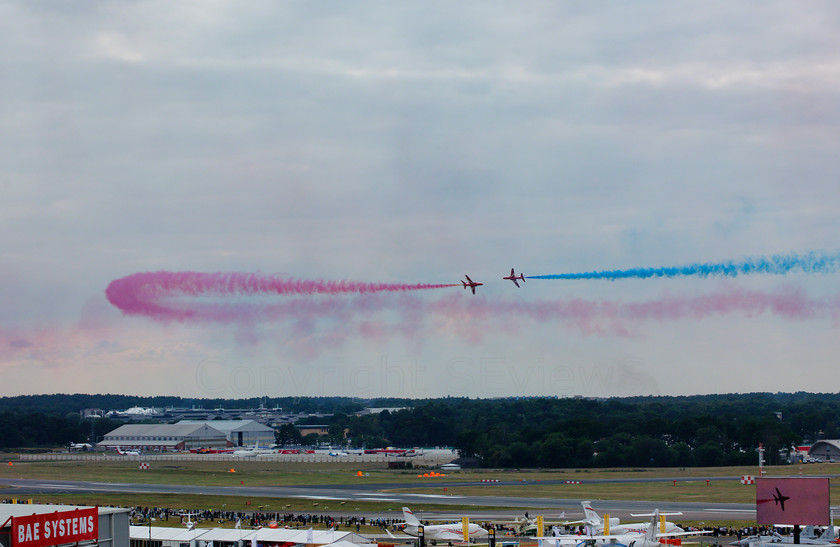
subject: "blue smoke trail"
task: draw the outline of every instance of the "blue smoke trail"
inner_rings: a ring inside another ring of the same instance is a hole
[[[527,279],[563,279],[567,280],[584,279],[603,279],[612,280],[633,278],[640,279],[660,277],[668,278],[689,276],[706,277],[712,276],[735,277],[742,275],[765,274],[783,275],[793,272],[818,273],[829,273],[837,271],[840,266],[840,253],[829,254],[817,252],[810,252],[803,255],[796,254],[774,255],[769,257],[749,258],[739,262],[731,261],[716,263],[693,264],[681,266],[650,268],[635,268],[624,270],[614,270],[531,276],[526,276]]]

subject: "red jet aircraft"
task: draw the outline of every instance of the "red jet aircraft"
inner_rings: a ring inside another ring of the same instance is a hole
[[[511,280],[518,287],[520,287],[517,280],[521,280],[525,282],[524,274],[522,273],[521,272],[519,276],[516,276],[514,272],[514,268],[512,268],[511,271],[510,276],[504,277],[502,278],[506,280]]]
[[[472,281],[468,275],[465,275],[467,281],[462,281],[462,283],[465,290],[469,286],[472,290],[472,294],[475,294],[475,290],[477,286],[481,286],[484,284],[482,283]]]

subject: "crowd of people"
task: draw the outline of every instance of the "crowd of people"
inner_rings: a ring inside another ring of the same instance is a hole
[[[260,509],[248,511],[208,510],[192,510],[155,507],[145,507],[138,506],[129,508],[132,524],[145,524],[154,523],[154,520],[168,521],[177,518],[183,525],[192,522],[212,522],[223,526],[237,525],[241,527],[254,528],[276,525],[282,527],[302,529],[312,527],[356,530],[358,533],[364,526],[382,529],[391,528],[402,521],[397,519],[369,518],[362,516],[333,516],[315,513],[301,514],[277,512]]]

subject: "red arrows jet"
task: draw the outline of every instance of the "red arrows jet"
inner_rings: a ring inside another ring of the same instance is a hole
[[[520,273],[520,275],[516,276],[514,272],[514,268],[512,268],[511,271],[510,276],[504,277],[502,278],[506,280],[511,280],[518,287],[520,287],[517,280],[521,280],[525,282],[524,274]]]
[[[465,275],[467,281],[462,281],[462,283],[465,290],[469,286],[472,290],[472,294],[475,294],[475,290],[477,286],[481,286],[484,284],[482,283],[472,281],[468,275]]]

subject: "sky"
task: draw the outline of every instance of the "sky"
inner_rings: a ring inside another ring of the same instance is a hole
[[[80,392],[234,398],[260,396],[443,397],[682,395],[766,391],[833,391],[838,383],[840,193],[836,182],[840,153],[840,6],[835,2],[589,2],[95,1],[0,0],[0,330],[1,395]],[[740,267],[767,258],[795,266],[770,273]],[[513,267],[527,277],[519,289],[503,278]],[[473,295],[459,284],[466,274],[482,284]],[[565,276],[605,271],[631,272],[624,277]],[[733,263],[735,276],[700,267]],[[634,275],[648,268],[677,268],[662,275]]]

